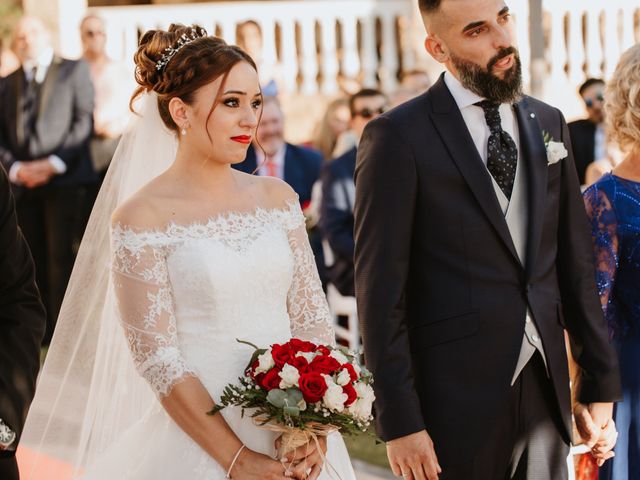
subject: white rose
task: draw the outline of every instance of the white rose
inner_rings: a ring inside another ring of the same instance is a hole
[[[348,412],[356,418],[362,420],[367,420],[371,414],[373,401],[366,399],[362,398],[357,400],[349,407]]]
[[[279,387],[282,389],[298,386],[299,376],[300,376],[298,370],[294,367],[286,363],[279,374],[281,381]]]
[[[325,375],[325,381],[327,382],[328,388],[323,397],[323,402],[326,407],[331,411],[340,412],[344,411],[344,403],[347,401],[348,397],[343,391],[342,387],[334,382],[330,377]]]
[[[346,369],[342,369],[338,375],[336,381],[337,384],[341,386],[347,385],[351,380],[351,378],[349,373]]]
[[[561,142],[549,141],[546,148],[547,152],[548,165],[554,164],[568,156],[568,152],[563,143]]]
[[[275,366],[275,363],[272,357],[271,351],[267,350],[265,353],[261,354],[258,358],[258,365],[255,371],[256,374],[265,373]]]
[[[330,354],[330,356],[337,360],[341,365],[348,363],[348,359],[341,351],[337,350],[332,350]]]
[[[314,352],[300,352],[295,356],[298,357],[303,357],[310,363],[316,355],[316,353]]]

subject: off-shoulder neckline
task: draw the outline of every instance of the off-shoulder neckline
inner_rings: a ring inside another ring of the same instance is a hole
[[[152,227],[137,227],[117,222],[111,225],[111,229],[114,234],[145,235],[168,235],[172,232],[178,231],[185,232],[192,230],[200,231],[207,230],[207,231],[225,224],[233,224],[243,220],[258,220],[270,217],[274,215],[281,215],[292,214],[297,212],[301,213],[298,200],[287,199],[285,205],[269,207],[258,205],[252,209],[242,210],[228,210],[186,223],[171,220],[162,226]]]

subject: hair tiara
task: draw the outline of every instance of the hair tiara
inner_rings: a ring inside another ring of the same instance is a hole
[[[156,62],[156,69],[160,72],[175,55],[185,46],[197,39],[206,36],[206,32],[203,28],[200,33],[193,27],[189,33],[183,33],[177,41],[175,45],[165,48],[164,53],[158,62]]]

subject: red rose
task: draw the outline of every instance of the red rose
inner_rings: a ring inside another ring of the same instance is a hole
[[[304,398],[306,402],[311,403],[317,402],[321,400],[328,387],[327,386],[325,380],[321,374],[312,372],[310,373],[301,374],[299,381],[299,386]]]
[[[321,345],[317,347],[316,351],[322,355],[330,356],[330,352],[329,348],[323,345]]]
[[[246,370],[245,373],[255,379],[255,371],[259,364],[259,360],[256,359]]]
[[[279,376],[281,370],[278,368],[272,368],[260,379],[259,384],[262,388],[268,391],[279,388],[280,383],[281,379]]]
[[[357,398],[357,393],[355,389],[352,384],[348,384],[344,386],[343,387],[343,393],[345,393],[348,397],[346,401],[345,402],[345,406],[349,406],[353,403],[354,403]]]
[[[309,369],[314,372],[326,374],[332,374],[341,367],[340,363],[334,358],[326,355],[321,355],[314,358],[309,366]]]
[[[289,363],[292,358],[294,357],[295,353],[287,343],[282,345],[278,344],[274,344],[271,348],[272,357],[277,367],[282,368],[285,363]]]
[[[305,357],[300,356],[296,357],[295,357],[291,360],[290,365],[294,366],[302,375],[302,373],[306,373],[309,369],[309,363]]]
[[[342,365],[342,368],[348,371],[350,375],[351,382],[357,381],[358,377],[358,376],[352,364],[346,363]]]
[[[316,350],[316,346],[311,342],[305,341],[298,339],[294,338],[289,341],[291,347],[296,353],[301,352],[313,352]]]

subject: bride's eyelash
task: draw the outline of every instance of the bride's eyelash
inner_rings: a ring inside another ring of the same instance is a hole
[[[256,100],[255,99],[252,103],[252,107],[255,109],[258,109],[262,104],[262,100],[260,99]]]
[[[235,107],[239,106],[239,99],[236,97],[229,97],[223,101],[223,104],[229,107]]]

